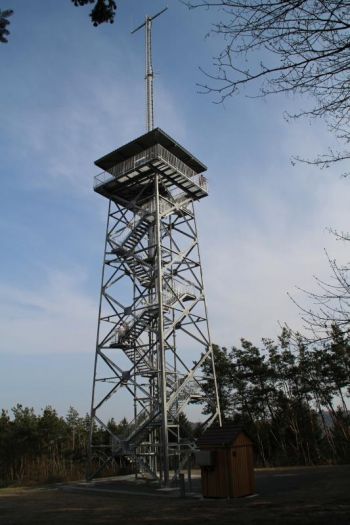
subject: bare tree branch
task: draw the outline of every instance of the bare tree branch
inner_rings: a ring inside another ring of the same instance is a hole
[[[223,44],[222,51],[213,59],[214,73],[204,72],[209,81],[200,85],[202,92],[215,94],[219,103],[237,93],[240,88],[249,85],[255,86],[258,97],[279,93],[289,93],[311,95],[314,101],[313,106],[288,117],[297,118],[303,116],[325,120],[329,128],[341,142],[348,144],[350,140],[349,127],[350,93],[350,2],[345,0],[274,0],[270,1],[258,0],[188,0],[183,2],[191,9],[205,8],[215,10],[220,18],[213,26],[211,33],[222,39]],[[325,168],[335,162],[348,160],[350,151],[336,152],[330,149],[326,155],[321,155],[314,160],[305,161]]]
[[[326,251],[325,251],[331,271],[330,279],[326,282],[314,276],[317,287],[315,292],[299,288],[311,303],[311,307],[306,308],[299,303],[289,294],[288,295],[301,312],[301,317],[304,323],[304,327],[308,334],[304,338],[309,342],[329,341],[332,336],[334,326],[337,326],[341,333],[350,337],[350,264],[339,266],[335,259],[331,259]],[[335,234],[339,240],[348,240],[347,234]]]

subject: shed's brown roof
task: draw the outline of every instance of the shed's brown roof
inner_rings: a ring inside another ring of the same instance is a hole
[[[228,446],[233,444],[240,433],[244,433],[246,435],[241,426],[231,423],[223,423],[223,426],[214,425],[207,429],[197,441],[197,445],[200,449],[202,447],[213,446]]]

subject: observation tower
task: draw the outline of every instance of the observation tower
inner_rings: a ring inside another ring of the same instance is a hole
[[[200,256],[195,210],[196,203],[209,195],[207,181],[203,174],[207,167],[187,150],[161,129],[153,126],[153,76],[151,46],[152,21],[165,10],[140,25],[146,29],[147,132],[94,162],[103,171],[94,178],[94,190],[109,201],[103,263],[91,410],[91,430],[96,423],[110,434],[109,445],[94,442],[92,429],[90,435],[90,456],[99,457],[100,471],[117,457],[133,464],[135,472],[158,480],[166,486],[185,465],[194,447],[194,442],[185,432],[182,415],[192,403],[205,405],[208,416],[203,425],[208,426],[216,419],[221,422],[213,353],[210,336]],[[130,422],[121,428],[108,425],[108,420],[115,414],[124,413]],[[90,472],[90,478],[98,472]]]

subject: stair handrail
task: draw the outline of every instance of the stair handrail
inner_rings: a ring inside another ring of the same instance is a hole
[[[159,408],[154,408],[151,412],[146,406],[134,419],[133,421],[129,423],[128,427],[131,431],[125,441],[128,443],[135,438],[135,436],[147,428],[147,425],[154,421],[160,413]]]
[[[169,306],[175,302],[183,296],[187,294],[196,296],[197,289],[191,285],[176,284],[171,286],[172,289],[167,289],[163,291],[163,301],[165,305]]]
[[[192,396],[199,391],[199,386],[197,382],[193,379],[189,380],[185,386],[181,388],[182,383],[186,378],[185,376],[178,387],[178,390],[180,390],[179,395],[176,396],[168,407],[168,411],[174,416],[177,416],[181,411],[187,404]]]
[[[138,225],[150,215],[150,211],[145,211],[144,213],[140,213],[138,210],[137,215],[126,224],[124,228],[110,235],[110,240],[118,245],[122,245],[126,239]]]

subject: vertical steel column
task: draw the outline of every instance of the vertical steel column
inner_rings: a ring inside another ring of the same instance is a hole
[[[204,300],[205,315],[206,319],[208,337],[210,345],[211,355],[211,360],[214,380],[214,384],[216,401],[216,409],[218,417],[220,428],[222,425],[222,419],[220,403],[217,381],[215,366],[214,354],[211,341],[211,337],[210,332],[208,320],[208,313],[206,301],[206,297]],[[194,205],[192,201],[192,206],[194,225],[195,233],[197,241],[197,248],[199,264],[200,273],[202,285],[202,291],[205,298],[203,274],[199,248],[199,239],[196,219]]]
[[[166,378],[166,364],[164,338],[163,297],[162,254],[160,223],[159,196],[159,177],[157,172],[154,177],[156,210],[155,217],[156,242],[157,288],[158,310],[158,368],[159,366],[158,375],[159,379],[158,384],[162,422],[161,427],[161,449],[163,477],[163,482],[166,487],[169,481],[169,466],[168,443],[168,428],[167,405]]]
[[[95,394],[96,374],[97,370],[98,350],[100,327],[100,323],[102,303],[102,297],[104,277],[105,267],[105,262],[107,243],[109,231],[109,227],[111,207],[111,200],[109,200],[108,207],[108,211],[106,225],[106,229],[104,251],[102,268],[101,277],[100,294],[98,316],[98,324],[96,336],[96,347],[94,363],[93,379],[92,392],[90,414],[89,444],[88,451],[88,462],[86,476],[87,480],[92,473],[92,442],[94,423],[94,404]]]

